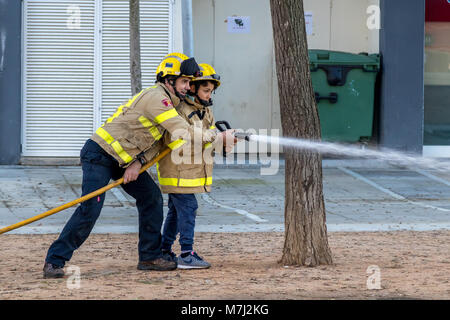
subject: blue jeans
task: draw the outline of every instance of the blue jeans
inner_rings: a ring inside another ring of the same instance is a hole
[[[144,261],[156,259],[162,256],[161,249],[161,229],[163,218],[163,203],[160,189],[147,173],[140,174],[137,180],[120,186],[135,199],[139,215],[139,241],[138,246],[139,260]],[[66,261],[70,260],[74,252],[88,237],[102,209],[106,193],[101,194],[80,204],[66,224],[58,238],[50,247],[45,260],[57,266],[63,267]],[[112,156],[108,155],[98,144],[89,139],[85,144],[80,153],[80,158],[83,172],[82,189],[83,196],[107,185],[111,179],[117,180],[122,177],[125,171]]]
[[[164,223],[162,239],[162,250],[170,250],[179,231],[180,234],[179,241],[181,247],[181,251],[192,251],[193,249],[196,212],[198,205],[196,198],[194,194],[174,194],[169,194],[168,206],[169,210],[166,219]]]

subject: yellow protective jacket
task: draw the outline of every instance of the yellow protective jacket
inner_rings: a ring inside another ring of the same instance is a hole
[[[212,183],[213,159],[213,153],[217,145],[221,143],[219,138],[212,143],[204,142],[199,143],[199,137],[198,140],[194,139],[190,143],[183,146],[162,159],[157,163],[158,179],[163,193],[197,193],[210,192]],[[190,124],[204,130],[215,129],[213,113],[209,107],[205,107],[187,97],[177,108],[178,113]],[[184,161],[181,163],[173,158],[174,152],[178,152]],[[169,134],[165,134],[162,142],[166,145],[171,142]],[[203,114],[203,119],[200,118]]]
[[[161,139],[166,131],[172,133],[178,129],[182,129],[185,134],[175,141],[168,144],[174,150],[189,141],[194,134],[194,131],[199,130],[186,122],[177,112],[175,108],[180,104],[180,99],[169,91],[162,82],[143,90],[132,98],[125,104],[120,106],[117,110],[101,127],[96,130],[91,139],[98,143],[105,151],[116,159],[121,167],[126,167],[139,157],[143,157],[147,162],[160,152],[163,145]],[[203,131],[201,135],[205,142],[210,142],[214,141],[216,134],[214,130]]]

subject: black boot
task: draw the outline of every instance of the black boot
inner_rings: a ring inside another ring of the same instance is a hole
[[[166,271],[175,270],[177,267],[177,263],[173,261],[169,261],[162,258],[159,258],[154,260],[148,261],[139,261],[137,268],[137,269],[142,270],[147,270]]]
[[[43,271],[44,278],[60,278],[64,277],[65,274],[64,273],[63,267],[59,267],[50,263],[46,262],[45,262],[44,266]]]

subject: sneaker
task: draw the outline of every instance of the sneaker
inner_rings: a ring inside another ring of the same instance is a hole
[[[175,253],[171,251],[163,251],[163,255],[162,258],[168,261],[178,262],[177,261],[177,257]]]
[[[43,270],[43,274],[44,278],[60,278],[64,277],[65,273],[64,272],[63,267],[60,267],[47,262],[45,262]]]
[[[181,269],[203,269],[211,267],[210,263],[204,260],[199,256],[198,256],[196,252],[193,251],[188,254],[186,257],[178,256],[178,268]]]
[[[163,271],[167,271],[174,270],[178,267],[176,261],[169,261],[165,259],[161,258],[156,258],[158,259],[147,261],[139,261],[137,268],[139,270],[148,270]]]

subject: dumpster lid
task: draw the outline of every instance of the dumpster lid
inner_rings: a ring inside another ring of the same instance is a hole
[[[380,62],[380,58],[379,54],[368,54],[364,53],[356,54],[347,52],[324,50],[320,50],[312,49],[308,50],[309,54],[310,63],[315,64],[345,65],[375,65],[379,66]]]

